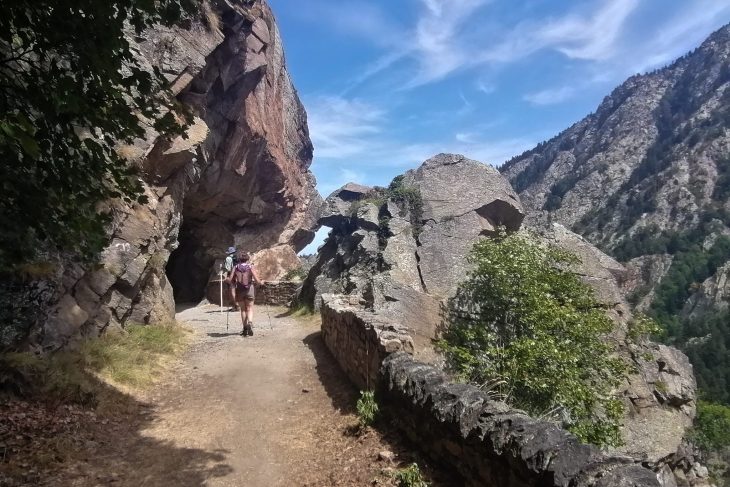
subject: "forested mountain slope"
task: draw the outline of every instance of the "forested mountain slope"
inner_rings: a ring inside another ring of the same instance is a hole
[[[520,196],[532,220],[551,220],[563,223],[633,269],[635,277],[623,283],[632,303],[659,319],[667,331],[667,340],[680,346],[692,359],[700,386],[710,398],[730,403],[730,312],[727,305],[730,294],[730,46],[730,25],[712,34],[699,48],[660,70],[630,78],[610,94],[592,114],[550,140],[507,162],[501,169]]]

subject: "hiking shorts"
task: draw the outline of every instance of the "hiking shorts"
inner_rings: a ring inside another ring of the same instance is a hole
[[[252,283],[247,289],[237,286],[236,289],[236,301],[239,302],[246,301],[244,300],[253,301],[255,298],[255,293],[254,286]]]

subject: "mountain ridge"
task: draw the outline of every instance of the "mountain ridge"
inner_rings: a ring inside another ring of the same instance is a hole
[[[665,67],[645,74],[632,76],[606,96],[597,110],[551,139],[505,163],[500,169],[511,182],[528,211],[527,221],[536,224],[555,221],[564,224],[628,266],[632,273],[623,286],[633,305],[659,319],[667,330],[667,340],[682,347],[692,358],[702,388],[714,399],[730,402],[730,365],[724,357],[730,345],[728,302],[730,254],[730,24],[711,34],[699,47]]]

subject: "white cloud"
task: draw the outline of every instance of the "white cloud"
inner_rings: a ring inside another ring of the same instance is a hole
[[[626,71],[631,74],[661,67],[674,60],[702,42],[710,31],[718,29],[725,24],[730,16],[730,3],[713,0],[695,0],[685,4],[683,9],[673,16],[657,30],[657,35],[651,37],[647,45],[632,57],[635,61]]]
[[[611,57],[615,51],[614,45],[626,20],[639,4],[638,0],[608,0],[596,14],[588,19],[576,17],[568,17],[548,25],[537,34],[538,41],[543,41],[548,46],[552,45],[559,51],[571,58],[587,60],[602,60]]]
[[[487,81],[481,78],[479,78],[476,83],[476,89],[480,92],[484,94],[490,94],[495,92],[497,88],[495,84]]]
[[[371,136],[381,132],[385,114],[383,110],[373,105],[357,99],[351,99],[335,96],[318,96],[307,102],[308,122],[311,137],[315,147],[315,156],[322,158],[345,158],[361,152],[365,149],[366,139]]]
[[[557,104],[567,100],[572,97],[575,91],[572,87],[565,86],[558,88],[542,90],[534,93],[530,93],[523,96],[523,99],[534,105],[548,105]]]

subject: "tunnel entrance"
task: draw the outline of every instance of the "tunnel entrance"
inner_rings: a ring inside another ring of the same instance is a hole
[[[209,273],[214,261],[207,253],[205,248],[199,244],[190,225],[183,223],[178,237],[179,247],[171,254],[166,267],[166,272],[168,279],[172,286],[174,297],[176,303],[198,303],[204,298],[209,278]]]

